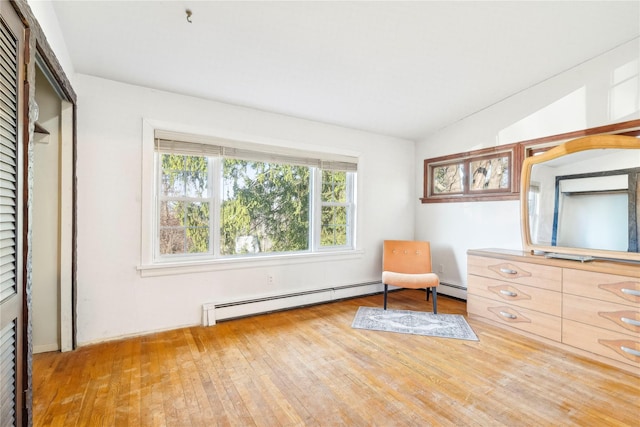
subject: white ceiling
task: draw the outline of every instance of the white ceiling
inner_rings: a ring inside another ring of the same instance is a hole
[[[640,1],[542,1],[400,2],[394,1],[318,2],[169,1],[54,1],[54,7],[76,72],[124,82],[415,140],[607,51],[640,35]],[[192,23],[187,22],[185,9],[192,10]]]

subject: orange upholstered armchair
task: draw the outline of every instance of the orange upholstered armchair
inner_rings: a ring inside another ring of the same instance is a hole
[[[436,289],[439,284],[439,277],[432,271],[430,247],[429,242],[417,241],[389,240],[385,240],[383,244],[383,265],[382,282],[384,285],[384,308],[386,311],[387,305],[387,294],[389,285],[405,288],[418,289],[426,289],[426,298],[428,302],[430,290],[433,295],[433,312],[437,315],[437,291]]]

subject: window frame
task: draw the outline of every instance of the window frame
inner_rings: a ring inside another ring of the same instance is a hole
[[[466,183],[468,194],[475,194],[480,195],[498,193],[506,193],[513,192],[514,181],[513,176],[514,172],[513,167],[514,162],[513,161],[514,150],[507,150],[509,151],[500,152],[493,154],[473,157],[466,160],[467,165],[467,170],[469,174],[467,178]],[[508,168],[508,183],[507,187],[497,187],[476,189],[472,188],[472,180],[474,171],[472,169],[472,164],[476,162],[481,162],[487,160],[502,159],[507,158]]]
[[[210,250],[206,253],[191,253],[164,255],[160,253],[160,211],[162,202],[166,200],[177,200],[185,202],[191,202],[196,198],[163,196],[161,193],[162,183],[162,175],[160,158],[163,153],[154,150],[155,199],[153,215],[154,222],[153,245],[154,250],[153,257],[154,260],[168,259],[177,260],[183,259],[188,260],[199,257],[204,258],[208,258],[216,253],[215,245],[217,241],[211,231],[216,229],[219,219],[219,213],[217,209],[219,203],[214,195],[218,193],[219,167],[219,162],[215,162],[213,157],[207,157],[208,168],[207,177],[209,187],[209,196],[197,198],[202,201],[206,201],[209,205],[210,213],[209,225],[210,226],[209,241],[209,246]]]
[[[198,134],[193,133],[187,128],[170,123],[143,118],[142,135],[142,187],[140,264],[136,267],[142,277],[243,268],[247,266],[255,267],[288,264],[304,263],[313,261],[359,259],[364,255],[364,251],[356,246],[358,231],[355,218],[359,215],[356,210],[356,179],[353,180],[352,197],[350,245],[321,248],[314,246],[315,229],[310,226],[310,244],[308,250],[291,252],[275,252],[245,255],[213,256],[209,253],[205,254],[182,254],[159,260],[158,254],[159,248],[157,241],[159,237],[158,216],[156,212],[159,178],[157,167],[158,163],[155,144],[156,132],[163,129],[174,129],[163,132],[185,136],[190,142],[219,143],[223,141],[233,146],[238,150],[259,148],[263,151],[280,155],[290,153],[297,155],[301,153],[319,157],[323,165],[336,169],[348,165],[357,175],[360,159],[360,154],[348,150],[332,148],[329,152],[325,146],[304,146],[309,150],[301,150],[298,143],[283,141],[269,140],[265,143],[259,140],[267,138],[247,138],[244,134],[242,139],[223,131],[215,130],[204,132],[198,128]],[[221,197],[214,197],[213,209],[214,231],[219,234],[220,222],[219,214],[221,201]],[[220,191],[222,183],[217,169],[221,163],[213,161],[219,165],[209,169],[214,176],[214,192]],[[214,237],[212,247],[215,254],[220,254],[219,239]],[[310,197],[310,216],[316,206],[314,193]],[[202,133],[220,135],[219,137],[203,136]]]
[[[517,144],[506,145],[429,159],[424,160],[424,196],[420,199],[424,203],[455,202],[491,200],[517,200],[519,196],[520,160],[521,156],[520,152],[521,146]],[[508,157],[509,184],[507,188],[471,189],[471,164],[478,161],[495,159]],[[453,165],[462,168],[461,191],[446,193],[435,193],[436,180],[435,172],[438,168]]]
[[[322,174],[324,169],[318,168],[314,170],[314,178],[312,183],[313,193],[313,204],[312,208],[317,222],[317,226],[313,228],[312,246],[315,252],[328,252],[342,249],[347,250],[355,247],[355,228],[354,224],[355,218],[355,200],[356,196],[355,192],[357,179],[357,174],[350,172],[346,172],[346,182],[347,200],[344,202],[322,202]],[[329,206],[347,207],[346,224],[346,228],[347,237],[345,245],[321,246],[322,218],[322,207]],[[315,187],[319,187],[318,191]]]

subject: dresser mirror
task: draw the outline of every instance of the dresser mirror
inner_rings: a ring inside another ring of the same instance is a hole
[[[595,258],[602,258],[640,261],[640,139],[628,136],[598,135],[573,140],[560,145],[538,155],[526,158],[522,167],[521,194],[521,221],[524,250],[583,261]]]

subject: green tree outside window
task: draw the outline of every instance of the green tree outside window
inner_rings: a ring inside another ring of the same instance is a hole
[[[210,252],[209,226],[210,218],[210,204],[207,199],[210,195],[208,185],[208,162],[206,157],[169,154],[161,154],[161,194],[159,222],[159,247],[161,255],[188,253],[193,254]]]
[[[348,220],[347,191],[347,173],[340,171],[332,171],[322,170],[322,185],[321,200],[322,204],[321,213],[321,223],[320,246],[341,246],[347,244]]]
[[[251,252],[285,252],[305,250],[309,249],[309,213],[310,171],[309,167],[231,159],[223,159],[223,195],[221,221],[221,254],[228,255]],[[250,242],[249,248],[241,243]]]
[[[157,212],[158,232],[158,255],[165,256],[196,254],[230,256],[254,253],[275,253],[309,251],[313,250],[311,242],[314,229],[320,240],[313,245],[320,247],[344,246],[350,243],[350,219],[352,215],[352,189],[350,174],[344,171],[320,170],[314,167],[230,158],[160,153]],[[321,204],[318,208],[319,218],[314,218],[311,209],[316,200]],[[312,187],[316,193],[312,198]],[[213,190],[219,185],[220,191]]]

